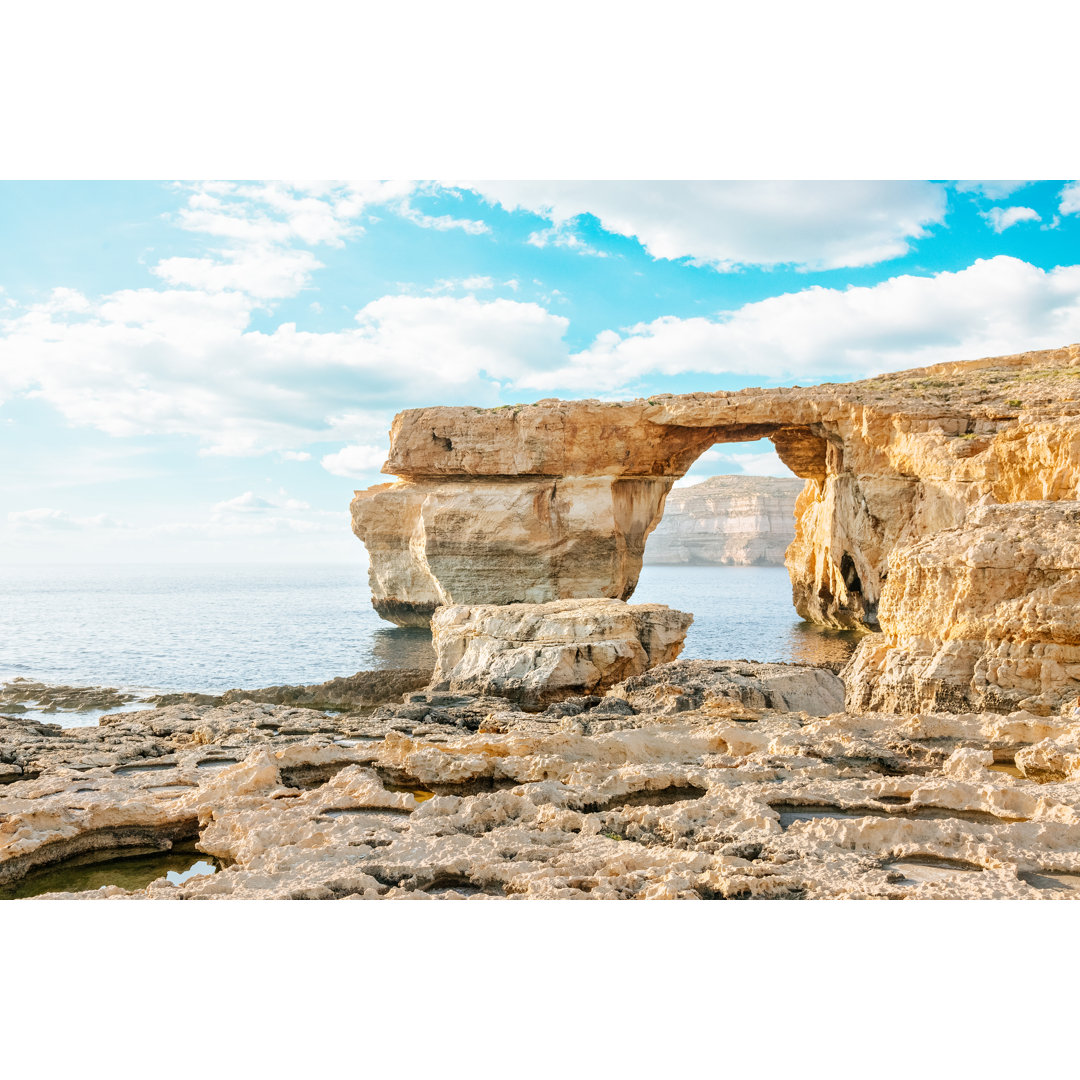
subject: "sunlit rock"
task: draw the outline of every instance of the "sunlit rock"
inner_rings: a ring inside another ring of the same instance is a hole
[[[844,672],[850,708],[857,710],[906,711],[932,710],[1012,712],[1019,709],[1045,714],[1072,704],[1080,690],[1080,501],[1010,503],[976,508],[962,525],[894,551],[880,609],[881,632],[862,641]]]
[[[430,688],[507,697],[531,706],[577,695],[603,692],[620,681],[677,658],[693,616],[661,605],[630,605],[618,600],[586,599],[557,601],[551,603],[471,606],[458,605],[437,609],[431,623],[438,662]]]

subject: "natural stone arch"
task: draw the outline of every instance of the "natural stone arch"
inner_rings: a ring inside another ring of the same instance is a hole
[[[398,415],[391,433],[391,454],[384,471],[398,473],[402,481],[358,492],[353,504],[354,529],[369,548],[373,602],[381,616],[404,625],[425,624],[439,604],[535,602],[590,596],[629,599],[637,585],[647,537],[661,520],[669,489],[707,449],[718,444],[771,439],[783,463],[808,483],[799,502],[810,511],[820,503],[830,470],[843,463],[842,443],[820,421],[792,423],[777,419],[744,421],[721,401],[711,423],[670,421],[658,414],[678,398],[620,404],[552,401],[505,410],[451,409],[416,410]],[[822,566],[823,582],[795,582],[795,608],[805,617],[842,626],[860,625],[869,606],[856,601],[854,616],[843,610],[851,598],[835,586],[837,575]]]
[[[352,504],[354,530],[370,550],[373,601],[379,613],[397,623],[426,623],[438,604],[531,601],[596,596],[628,598],[636,585],[646,538],[662,514],[667,492],[703,451],[718,443],[771,438],[782,461],[807,482],[796,504],[796,537],[786,556],[796,611],[806,619],[836,628],[874,628],[891,551],[962,523],[968,510],[980,502],[1072,492],[1076,457],[1069,435],[1052,415],[1028,436],[1011,399],[1069,378],[1080,349],[1071,346],[1058,350],[920,369],[850,384],[661,396],[628,402],[546,400],[528,405],[489,409],[450,407],[408,410],[395,417],[385,471],[402,479],[358,493]]]

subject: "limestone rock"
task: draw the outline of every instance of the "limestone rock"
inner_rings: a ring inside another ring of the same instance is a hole
[[[794,512],[796,500],[805,483],[797,479],[732,475],[713,477],[687,487],[675,487],[668,496],[663,518],[647,541],[644,564],[748,565],[783,565],[785,551],[795,537]]]
[[[357,495],[352,504],[353,529],[368,547],[373,605],[382,617],[401,625],[427,625],[437,606],[464,603],[540,603],[572,597],[629,598],[637,584],[646,538],[659,516],[673,477],[623,479],[602,475],[551,479],[474,478],[463,483],[419,480],[379,486]]]
[[[680,652],[693,616],[661,605],[629,605],[615,599],[560,600],[544,604],[456,605],[438,609],[431,622],[437,663],[431,689],[503,696],[533,706],[576,695],[602,691],[653,666],[673,660]]]
[[[662,715],[695,710],[714,710],[735,704],[751,709],[805,712],[814,716],[825,716],[844,711],[844,684],[835,674],[824,668],[792,664],[733,661],[687,660],[655,667],[641,675],[628,679],[609,692],[609,696],[624,699],[637,711]]]
[[[431,679],[432,667],[422,668],[389,668],[360,671],[351,676],[337,677],[318,684],[273,686],[255,689],[231,689],[220,695],[196,693],[163,693],[149,698],[148,702],[159,707],[185,704],[211,706],[244,702],[296,705],[314,709],[338,709],[367,708],[386,702],[400,702],[406,693],[423,688]]]
[[[879,614],[883,632],[861,642],[844,672],[850,709],[881,711],[973,710],[1055,712],[1080,693],[1080,501],[1042,501],[983,506],[973,510],[963,525],[893,552]]]
[[[454,407],[408,410],[395,418],[385,471],[403,479],[358,493],[353,504],[353,530],[368,545],[373,602],[392,621],[425,624],[438,604],[536,602],[587,596],[629,597],[636,583],[646,538],[661,519],[669,486],[712,444],[769,437],[782,460],[806,483],[796,505],[795,539],[786,553],[796,609],[805,618],[832,627],[878,629],[878,607],[890,552],[962,523],[968,510],[984,500],[1077,499],[1080,486],[1080,344],[1065,348],[927,367],[848,384],[657,396],[630,402],[554,401],[494,410]]]
[[[182,705],[114,715],[98,726],[67,729],[26,719],[0,717],[0,754],[22,768],[21,778],[0,786],[0,897],[56,889],[47,898],[119,900],[260,899],[626,899],[1025,898],[1080,899],[1080,781],[1073,779],[1080,723],[1071,717],[984,713],[807,717],[727,699],[723,672],[677,661],[659,668],[657,684],[719,690],[679,713],[654,711],[647,694],[580,698],[569,715],[525,712],[506,700],[431,693],[431,707],[382,705],[371,715],[337,715],[273,704]],[[155,870],[140,884],[77,887],[71,861],[184,848],[205,867],[191,876]]]

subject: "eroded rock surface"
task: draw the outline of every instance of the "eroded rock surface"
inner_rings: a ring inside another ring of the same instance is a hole
[[[686,711],[709,710],[716,707],[725,709],[734,703],[754,709],[802,712],[815,716],[826,716],[843,711],[845,692],[842,680],[826,668],[795,664],[742,661],[687,660],[658,666],[644,674],[628,679],[612,690],[610,698],[627,700],[637,712],[662,715]]]
[[[644,559],[645,565],[656,564],[748,566],[753,565],[783,565],[785,552],[795,537],[794,518],[795,503],[804,486],[801,480],[774,477],[726,475],[713,477],[687,487],[674,487],[668,496],[662,518],[647,542]]]
[[[1080,694],[1080,502],[1062,500],[989,505],[974,509],[963,524],[893,553],[880,612],[882,633],[863,639],[846,670],[849,709],[874,711],[989,710],[1007,712],[1020,708],[1039,713],[1056,712]]]
[[[99,728],[66,729],[22,718],[0,718],[0,748],[21,777],[0,789],[0,883],[12,890],[65,859],[194,843],[219,869],[172,885],[165,877],[132,892],[116,886],[54,896],[112,899],[567,898],[1077,898],[1080,894],[1080,722],[1028,713],[810,715],[779,703],[776,687],[811,685],[817,678],[792,665],[675,661],[597,695],[571,698],[529,714],[504,699],[425,691],[366,715],[334,715],[282,705],[174,706],[108,717]]]
[[[577,695],[601,692],[649,668],[676,659],[694,616],[660,605],[631,605],[611,599],[584,599],[535,604],[450,606],[437,609],[431,623],[438,663],[431,684],[432,689],[502,696],[530,706]]]
[[[849,384],[652,397],[624,403],[550,401],[495,410],[455,407],[409,410],[395,418],[385,471],[403,479],[358,493],[352,505],[354,531],[369,547],[373,601],[382,615],[397,622],[425,622],[438,604],[536,602],[587,596],[629,597],[637,580],[645,540],[661,518],[670,486],[710,445],[770,437],[783,461],[806,482],[796,506],[796,535],[787,555],[796,608],[803,617],[831,627],[875,629],[890,552],[962,523],[968,510],[983,501],[1076,499],[1080,473],[1080,345],[1065,348],[919,369]]]

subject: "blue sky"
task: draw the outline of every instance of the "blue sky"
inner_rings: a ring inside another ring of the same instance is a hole
[[[1080,184],[1055,182],[460,182],[442,183],[0,183],[0,548],[8,561],[361,560],[363,548],[348,532],[347,507],[353,489],[380,482],[390,420],[398,409],[430,404],[501,404],[555,396],[604,398],[858,378],[877,371],[1080,341]],[[767,444],[717,447],[696,464],[693,477],[725,472],[785,473]]]

